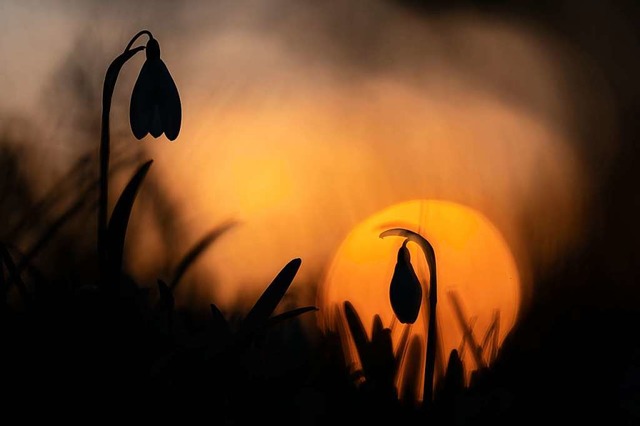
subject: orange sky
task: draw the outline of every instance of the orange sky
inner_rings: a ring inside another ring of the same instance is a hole
[[[200,287],[187,289],[203,307],[212,301],[227,307],[239,298],[252,299],[291,257],[304,259],[294,290],[305,300],[314,301],[314,293],[302,284],[323,274],[345,236],[364,219],[394,204],[413,199],[439,199],[457,202],[481,212],[499,229],[514,254],[523,283],[533,268],[543,267],[564,251],[579,225],[589,188],[570,126],[574,101],[566,90],[566,64],[572,53],[526,26],[517,26],[467,13],[440,14],[423,20],[387,2],[370,2],[368,7],[346,2],[321,9],[321,17],[308,7],[287,11],[274,20],[267,7],[255,1],[249,10],[235,5],[175,7],[172,20],[154,19],[166,12],[119,3],[116,9],[94,2],[71,13],[57,1],[49,9],[29,2],[3,3],[1,17],[24,17],[22,26],[5,22],[7,36],[0,39],[0,51],[14,59],[1,65],[8,96],[18,108],[37,107],[40,93],[81,30],[87,40],[95,40],[97,58],[85,58],[106,65],[139,28],[149,27],[161,43],[162,54],[180,90],[183,106],[183,128],[177,142],[143,141],[168,198],[177,203],[175,220],[182,238],[171,248],[184,253],[205,231],[231,218],[242,223],[224,236],[193,268]],[[157,236],[143,225],[151,212],[136,211],[131,223],[139,232],[128,237],[128,253],[145,253],[128,261],[139,278],[155,283],[159,251]],[[42,162],[65,164],[77,154],[46,125],[48,110],[43,112]],[[112,122],[127,125],[127,97],[142,60],[138,58],[125,66],[115,97]],[[588,80],[594,96],[603,92],[598,80]],[[358,20],[335,21],[346,9]],[[100,84],[104,67],[94,78]],[[524,301],[530,289],[522,288]]]
[[[564,144],[561,133],[521,111],[490,97],[466,90],[424,93],[395,80],[373,79],[356,87],[327,87],[303,90],[294,97],[254,104],[203,107],[195,117],[185,120],[184,144],[153,144],[158,171],[166,176],[173,197],[184,204],[183,221],[190,227],[192,241],[209,227],[228,218],[238,218],[242,224],[228,233],[206,256],[209,263],[201,267],[214,270],[222,286],[211,290],[211,297],[231,301],[236,295],[223,289],[246,285],[263,286],[289,258],[300,256],[304,261],[300,275],[301,279],[321,272],[351,228],[368,216],[391,205],[407,200],[435,198],[456,201],[481,211],[502,230],[517,257],[524,277],[530,268],[523,245],[536,242],[524,241],[518,233],[520,215],[528,209],[537,222],[539,235],[554,236],[552,247],[531,247],[534,256],[554,255],[553,250],[560,250],[576,223],[575,194],[580,177],[579,165]],[[198,141],[197,146],[189,146],[189,140]]]

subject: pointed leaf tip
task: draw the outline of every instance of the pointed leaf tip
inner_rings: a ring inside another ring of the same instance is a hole
[[[212,315],[213,322],[215,326],[217,331],[221,331],[225,333],[229,333],[229,325],[226,319],[222,313],[214,303],[210,304],[210,308]]]
[[[261,326],[265,325],[271,315],[284,296],[296,275],[301,265],[301,258],[295,258],[288,263],[278,274],[257,301],[244,320],[243,327],[246,331],[252,331]]]
[[[159,294],[160,300],[159,298],[159,303],[161,307],[169,309],[173,309],[175,304],[175,300],[172,292],[168,285],[162,280],[158,278],[157,282]]]

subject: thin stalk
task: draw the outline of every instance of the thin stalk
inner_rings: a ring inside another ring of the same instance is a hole
[[[152,34],[145,30],[137,34],[132,38],[124,52],[117,57],[110,65],[107,70],[103,86],[102,107],[101,137],[100,146],[100,172],[98,220],[98,250],[100,273],[100,279],[105,281],[105,276],[107,265],[107,251],[106,247],[107,235],[108,211],[108,182],[110,147],[110,111],[113,94],[118,76],[124,64],[137,53],[145,49],[144,45],[133,48],[131,46],[137,38],[146,33],[150,38]]]

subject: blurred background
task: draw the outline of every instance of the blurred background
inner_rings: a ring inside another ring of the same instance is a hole
[[[112,115],[113,149],[155,159],[150,181],[133,216],[126,254],[128,268],[140,282],[154,282],[159,274],[168,274],[179,257],[206,231],[231,219],[238,222],[190,272],[190,285],[181,287],[180,304],[207,306],[211,299],[222,305],[245,304],[291,257],[303,257],[302,280],[320,283],[327,265],[350,230],[368,217],[392,205],[413,199],[441,199],[466,205],[485,215],[503,234],[516,259],[527,301],[534,292],[594,302],[616,304],[635,294],[638,197],[635,190],[637,58],[634,2],[524,2],[515,6],[503,1],[358,1],[308,2],[278,0],[270,1],[171,2],[3,1],[0,5],[2,66],[0,112],[3,156],[5,232],[26,248],[35,236],[15,231],[19,216],[45,197],[66,181],[70,198],[76,190],[66,175],[81,156],[97,152],[102,81],[107,66],[139,28],[149,28],[155,35],[182,96],[184,122],[179,140],[170,144],[166,139],[135,141],[128,129],[128,99],[143,56],[126,65],[116,90]],[[93,217],[88,206],[85,219],[59,230],[49,260],[65,246],[83,254],[78,257],[58,256],[78,270],[91,263]],[[575,279],[544,288],[547,278],[566,266],[595,269],[608,277],[606,290]],[[298,286],[298,298],[314,300],[314,286]],[[118,192],[131,171],[124,166],[111,189]],[[54,207],[40,215],[57,215]]]
[[[338,0],[322,2],[294,0],[198,1],[22,1],[1,0],[0,5],[0,223],[0,237],[25,253],[37,246],[39,271],[53,279],[95,280],[95,194],[91,192],[99,139],[102,83],[106,68],[138,30],[148,28],[160,42],[163,57],[180,91],[183,110],[182,132],[175,143],[164,138],[135,140],[128,127],[129,97],[144,55],[127,63],[118,82],[112,108],[113,201],[139,161],[152,157],[155,161],[134,210],[125,253],[127,270],[143,286],[170,275],[181,257],[206,231],[234,220],[234,224],[193,267],[176,294],[178,306],[204,310],[212,301],[224,308],[246,308],[290,258],[301,257],[304,264],[289,295],[298,303],[313,303],[339,248],[353,229],[386,208],[413,200],[444,200],[472,208],[496,227],[512,253],[520,284],[520,322],[509,343],[504,372],[527,365],[530,382],[562,377],[562,383],[588,383],[601,390],[615,386],[614,399],[624,401],[638,393],[640,351],[633,337],[637,326],[640,196],[638,158],[640,72],[637,1],[449,1]],[[74,218],[58,228],[55,220],[66,214]],[[598,371],[585,373],[597,361]]]
[[[82,155],[97,150],[102,80],[107,66],[138,29],[150,28],[161,43],[162,55],[179,87],[183,104],[183,130],[176,144],[150,138],[138,143],[128,132],[128,98],[143,57],[136,58],[123,69],[113,108],[114,149],[130,150],[155,159],[151,188],[141,196],[150,207],[136,209],[127,255],[129,267],[141,281],[151,280],[207,230],[229,219],[239,222],[195,268],[187,300],[213,299],[223,304],[238,303],[239,291],[260,289],[287,259],[300,255],[306,263],[299,276],[316,282],[347,233],[365,218],[393,204],[414,199],[440,199],[457,202],[480,211],[502,231],[516,257],[527,295],[533,281],[578,244],[592,238],[611,238],[604,261],[619,271],[631,263],[615,235],[635,232],[631,221],[610,215],[634,215],[620,204],[633,205],[632,180],[622,162],[629,161],[625,112],[633,98],[634,29],[629,17],[634,5],[573,2],[512,7],[508,2],[448,2],[338,1],[323,3],[275,0],[270,2],[138,2],[135,6],[125,2],[57,1],[2,2],[2,98],[0,102],[4,148],[18,156],[11,175],[24,177],[23,187],[6,186],[12,197],[39,199]],[[76,243],[91,247],[91,220],[86,220],[81,229],[62,229]],[[624,229],[603,231],[608,223]],[[630,279],[624,272],[618,281]]]

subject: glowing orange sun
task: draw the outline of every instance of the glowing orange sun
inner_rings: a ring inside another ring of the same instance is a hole
[[[462,357],[468,376],[481,363],[490,364],[507,334],[515,323],[520,301],[520,280],[514,257],[499,231],[482,215],[473,209],[451,202],[431,200],[414,200],[392,206],[368,218],[351,231],[338,249],[322,283],[318,294],[319,318],[321,329],[337,331],[343,318],[336,308],[348,300],[352,303],[370,335],[374,315],[379,314],[385,327],[392,327],[393,346],[397,348],[400,337],[408,326],[410,335],[420,335],[424,346],[426,326],[425,305],[423,300],[418,319],[413,325],[402,325],[395,317],[389,299],[389,289],[398,251],[405,238],[392,236],[382,239],[378,236],[387,229],[401,227],[415,232],[426,238],[435,249],[438,286],[437,320],[439,348],[435,375],[441,374],[451,349],[462,349]],[[411,262],[421,282],[424,295],[429,290],[429,271],[424,255],[416,243],[409,242]],[[353,345],[349,344],[345,351],[348,361],[358,365],[359,361]],[[472,339],[464,338],[464,328],[471,332]],[[397,385],[402,384],[402,370],[398,375]]]

